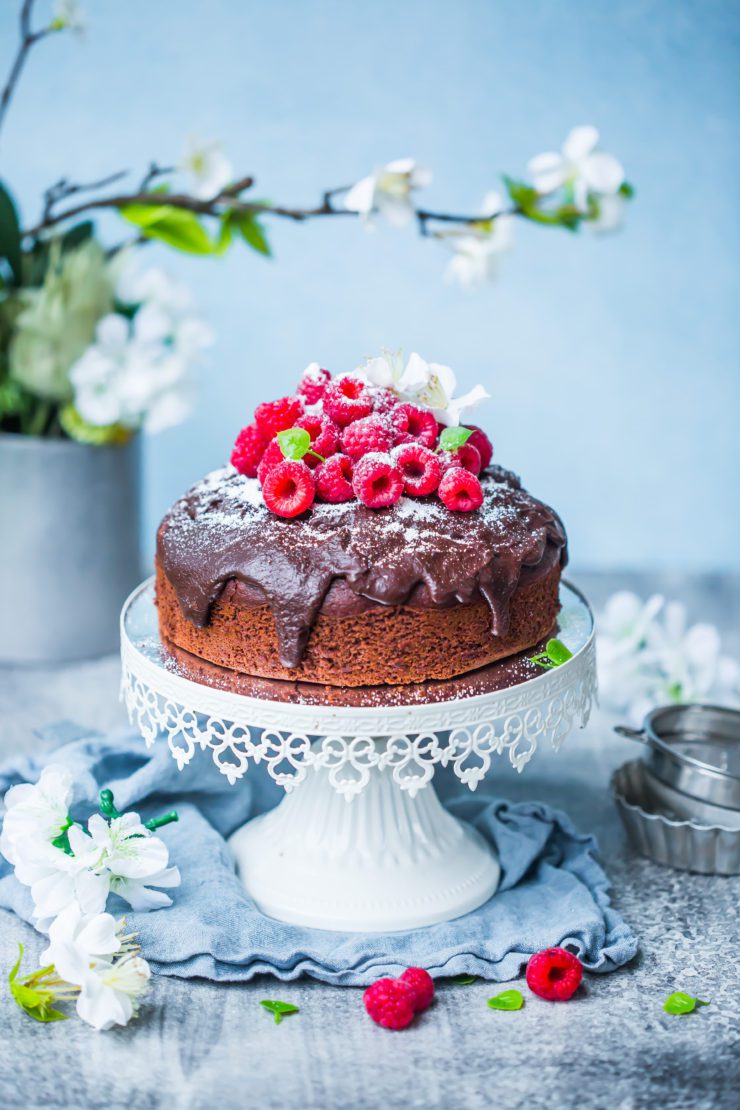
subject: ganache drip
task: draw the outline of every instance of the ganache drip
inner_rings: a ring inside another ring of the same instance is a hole
[[[269,605],[274,615],[282,665],[291,668],[301,663],[314,622],[321,611],[340,613],[348,595],[357,604],[409,605],[438,608],[485,598],[490,610],[492,635],[503,636],[508,628],[509,601],[524,574],[530,580],[567,561],[567,540],[558,514],[523,490],[516,475],[494,465],[481,476],[485,503],[472,513],[453,513],[436,499],[403,497],[387,509],[371,509],[355,501],[338,504],[317,504],[300,517],[285,520],[270,513],[263,504],[258,483],[230,468],[212,473],[176,502],[159,526],[157,560],[174,588],[182,612],[196,627],[206,626],[212,607],[230,582],[242,583],[254,605]]]

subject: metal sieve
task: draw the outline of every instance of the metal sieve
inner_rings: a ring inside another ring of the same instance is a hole
[[[740,712],[729,708],[705,705],[678,705],[658,708],[645,717],[642,729],[637,730],[624,726],[616,726],[615,731],[620,735],[637,740],[646,745],[645,767],[650,776],[680,796],[682,812],[687,816],[706,817],[702,810],[704,804],[740,811]]]

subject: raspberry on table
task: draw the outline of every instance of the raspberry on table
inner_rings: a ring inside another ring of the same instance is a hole
[[[279,399],[275,401],[262,403],[255,410],[255,420],[260,430],[267,439],[271,439],[281,431],[294,427],[297,421],[304,411],[304,403],[300,397],[293,396]]]
[[[409,403],[403,403],[398,405],[393,409],[390,417],[396,434],[395,440],[397,444],[412,441],[418,441],[424,446],[430,448],[434,447],[437,439],[437,423],[436,419],[431,411]]]
[[[570,999],[578,987],[582,979],[583,967],[577,956],[560,947],[552,947],[534,954],[529,960],[526,971],[526,980],[530,989],[541,998],[552,1001],[564,1001]]]
[[[417,1013],[431,1006],[434,996],[434,983],[427,970],[417,967],[410,967],[403,972],[399,978],[401,982],[408,984],[414,992],[415,996],[414,1008]]]
[[[331,375],[328,370],[322,368],[316,363],[311,363],[304,371],[300,382],[297,388],[297,393],[301,395],[308,406],[316,404],[323,398],[326,386],[331,379]]]
[[[407,1027],[414,1018],[415,1010],[416,993],[412,986],[399,979],[384,978],[377,981],[365,990],[363,999],[366,1010],[373,1021],[387,1029],[399,1030]]]
[[[437,455],[419,442],[411,441],[393,449],[392,456],[402,475],[404,492],[414,496],[423,496],[433,493],[438,487],[442,473],[441,463]]]
[[[311,471],[301,460],[284,460],[269,471],[265,476],[263,484],[263,496],[265,504],[270,511],[281,517],[292,518],[307,510],[313,504],[315,493],[315,481]]]
[[[482,467],[480,454],[475,446],[468,441],[453,451],[443,450],[438,453],[443,473],[454,467],[462,467],[477,476],[481,471]]]
[[[377,414],[372,414],[354,421],[345,428],[341,435],[342,449],[347,455],[354,459],[358,459],[370,452],[387,452],[391,447],[393,440],[393,435],[386,419]]]
[[[468,424],[467,428],[472,429],[472,434],[468,439],[466,443],[476,448],[480,456],[481,462],[481,469],[486,469],[490,463],[493,455],[493,447],[489,438],[483,430],[477,426]]]
[[[268,442],[255,422],[243,428],[239,433],[236,439],[230,460],[231,464],[242,474],[248,477],[253,478],[257,476],[259,464],[263,456]]]
[[[308,431],[311,441],[311,449],[315,454],[306,453],[303,457],[303,461],[312,469],[318,466],[321,460],[315,456],[320,455],[325,459],[335,454],[339,447],[339,429],[328,417],[315,413],[303,415],[297,422],[295,426]]]
[[[389,455],[376,452],[371,452],[360,459],[355,465],[352,483],[355,494],[360,501],[370,508],[378,508],[388,506],[398,501],[403,493],[403,479],[399,469]]]
[[[352,461],[348,456],[341,454],[334,454],[318,465],[314,472],[317,496],[323,501],[331,503],[338,503],[352,500],[355,496],[352,484],[353,469]]]
[[[268,443],[264,451],[257,470],[257,476],[261,484],[264,485],[265,476],[275,466],[285,460],[281,447],[276,437]]]
[[[458,466],[445,471],[439,484],[438,495],[448,509],[461,512],[473,511],[479,508],[483,501],[483,492],[479,479],[469,471]]]
[[[323,399],[324,411],[339,427],[344,427],[356,420],[369,415],[373,408],[371,395],[364,382],[357,378],[345,376],[333,380],[327,385]]]

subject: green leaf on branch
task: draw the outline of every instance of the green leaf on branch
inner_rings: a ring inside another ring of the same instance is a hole
[[[499,994],[489,999],[487,1004],[490,1008],[498,1010],[514,1011],[522,1008],[524,1004],[524,998],[520,991],[516,989],[510,989]]]
[[[253,212],[232,212],[233,220],[233,225],[247,244],[266,257],[271,257],[271,249],[263,226]]]
[[[584,217],[583,214],[573,202],[570,193],[566,191],[565,202],[554,208],[546,209],[542,207],[543,196],[533,186],[504,175],[504,182],[510,199],[525,218],[542,225],[560,227],[577,232]]]
[[[440,436],[438,449],[452,452],[464,445],[473,433],[472,429],[461,427],[445,427]]]
[[[635,195],[635,188],[629,183],[625,181],[622,184],[619,189],[619,194],[628,199],[632,199]]]
[[[546,669],[550,669],[560,666],[573,657],[573,653],[557,638],[548,640],[544,651],[530,658],[530,661]]]
[[[674,992],[668,996],[663,1006],[663,1010],[668,1013],[675,1014],[686,1014],[694,1011],[697,1006],[706,1006],[711,1004],[682,992]]]
[[[146,238],[157,239],[182,252],[199,255],[209,255],[217,252],[217,246],[211,239],[207,231],[194,213],[168,205],[126,205],[119,209],[121,216],[130,223],[139,228]]]
[[[274,1015],[275,1024],[280,1024],[284,1016],[299,1012],[299,1008],[292,1004],[274,1000],[261,1000],[260,1005]]]
[[[534,187],[524,182],[519,181],[504,174],[503,180],[509,196],[515,206],[521,210],[523,214],[527,215],[533,210],[537,208],[540,199],[540,195]]]
[[[6,260],[16,285],[20,285],[22,281],[21,229],[14,201],[7,189],[0,182],[0,257]]]

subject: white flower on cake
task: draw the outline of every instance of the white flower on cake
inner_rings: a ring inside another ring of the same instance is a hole
[[[366,224],[371,224],[375,214],[395,226],[404,226],[412,220],[414,213],[412,190],[430,185],[432,178],[431,172],[421,167],[410,157],[390,162],[358,182],[348,192],[344,200],[345,208],[360,214]]]
[[[118,284],[118,296],[122,301],[139,306],[132,320],[116,312],[103,317],[97,325],[94,342],[70,370],[76,409],[86,422],[96,426],[118,425],[133,430],[140,428],[153,433],[178,423],[190,410],[193,392],[190,370],[200,354],[213,340],[212,332],[193,311],[189,292],[180,284],[170,281],[160,269],[141,273],[125,272]]]
[[[446,365],[426,362],[418,353],[412,353],[404,366],[402,353],[385,351],[380,357],[369,359],[353,373],[377,386],[393,389],[402,398],[422,404],[431,409],[439,422],[446,425],[457,426],[463,423],[465,413],[491,395],[479,384],[459,398],[454,396],[457,385],[456,376],[453,370]]]
[[[535,188],[542,194],[549,194],[564,187],[572,190],[574,203],[582,213],[588,210],[589,198],[611,197],[617,194],[624,181],[624,171],[620,162],[612,155],[598,150],[599,132],[594,126],[584,125],[572,129],[566,138],[560,152],[545,152],[531,159],[528,166]]]
[[[108,1030],[115,1024],[124,1026],[137,1013],[140,999],[148,987],[151,973],[147,962],[138,955],[138,946],[132,943],[132,937],[121,936],[123,921],[118,925],[112,916],[106,913],[90,916],[82,915],[77,907],[71,906],[56,919],[49,932],[50,944],[40,957],[44,963],[54,965],[58,975],[79,990],[76,1003],[77,1014],[97,1030]]]
[[[192,195],[199,199],[210,200],[216,196],[234,180],[234,168],[224,151],[221,143],[216,140],[203,140],[192,134],[186,141],[186,148],[178,168],[190,175],[193,183],[191,189]]]
[[[494,191],[486,195],[481,206],[481,220],[462,228],[438,229],[434,236],[453,249],[453,255],[445,271],[445,280],[470,287],[494,280],[498,276],[501,255],[513,248],[515,216],[505,214],[505,205],[502,196]]]
[[[730,704],[740,703],[740,667],[731,659],[722,655],[719,635],[713,624],[701,623],[688,627],[686,608],[679,602],[666,602],[662,596],[654,595],[644,603],[633,593],[621,591],[610,598],[598,622],[598,640],[599,688],[603,703],[613,710],[627,714],[629,722],[637,727],[647,711],[659,705],[715,699]]]

